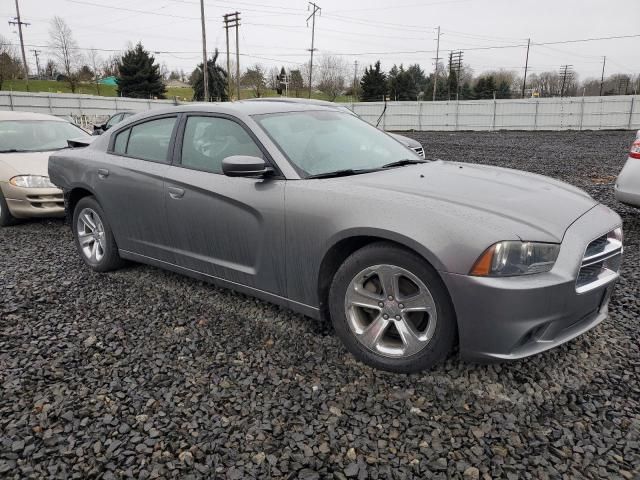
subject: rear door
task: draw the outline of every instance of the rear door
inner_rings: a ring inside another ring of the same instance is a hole
[[[181,122],[177,140],[175,165],[169,167],[166,176],[165,197],[170,236],[177,264],[185,268],[268,292],[283,295],[285,291],[284,270],[285,266],[284,237],[284,192],[285,180],[276,176],[264,179],[228,177],[222,173],[222,159],[234,155],[251,155],[269,159],[266,151],[244,124],[232,117],[195,113],[185,115]]]
[[[165,219],[164,177],[168,170],[172,154],[178,115],[165,115],[146,119],[113,133],[107,153],[96,166],[96,174],[95,188],[98,199],[104,209],[120,249],[162,260],[171,262],[173,258],[168,247],[168,230]]]

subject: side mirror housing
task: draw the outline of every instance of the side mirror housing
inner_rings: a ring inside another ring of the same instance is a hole
[[[225,175],[231,177],[263,177],[273,173],[273,169],[265,164],[264,159],[252,156],[236,155],[225,158],[222,163],[222,170]]]

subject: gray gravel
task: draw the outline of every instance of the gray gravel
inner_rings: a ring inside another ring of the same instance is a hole
[[[375,371],[354,361],[325,326],[280,308],[154,268],[136,265],[106,276],[89,272],[75,252],[69,228],[60,221],[35,221],[0,230],[0,477],[9,478],[361,478],[626,478],[640,478],[640,303],[637,298],[640,285],[640,211],[616,204],[610,184],[624,162],[632,132],[584,133],[415,133],[426,146],[427,156],[495,164],[545,173],[581,186],[625,217],[626,251],[621,280],[611,304],[611,318],[589,333],[553,351],[514,363],[490,365],[464,364],[454,357],[431,373],[403,376]]]

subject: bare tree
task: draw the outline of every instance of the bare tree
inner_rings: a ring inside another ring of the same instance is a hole
[[[61,69],[71,89],[72,93],[75,93],[78,83],[77,67],[81,61],[82,56],[70,28],[65,21],[60,17],[56,16],[52,19],[49,32],[50,38],[49,46]]]
[[[277,66],[273,66],[269,71],[268,77],[267,80],[267,87],[270,89],[275,90],[280,87],[279,86],[279,78],[280,70]]]
[[[241,83],[246,87],[251,88],[255,97],[259,98],[263,96],[266,85],[266,81],[264,72],[264,68],[260,64],[256,64],[252,67],[248,68],[246,72],[242,75],[241,79]]]
[[[338,95],[344,91],[346,82],[345,78],[347,69],[347,64],[343,58],[325,54],[322,58],[318,67],[319,72],[317,88],[328,97],[330,101],[334,101]]]
[[[18,78],[23,70],[23,67],[20,59],[18,58],[14,48],[6,38],[0,35],[0,90],[5,80]]]
[[[93,70],[94,79],[96,88],[97,94],[100,95],[100,86],[99,79],[98,66],[100,63],[100,59],[98,55],[96,50],[92,48],[89,56]]]

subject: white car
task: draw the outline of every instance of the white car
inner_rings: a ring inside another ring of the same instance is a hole
[[[615,185],[615,196],[617,200],[623,203],[638,207],[640,207],[640,130],[636,133],[636,138],[630,149],[628,158],[622,170],[618,176]]]

